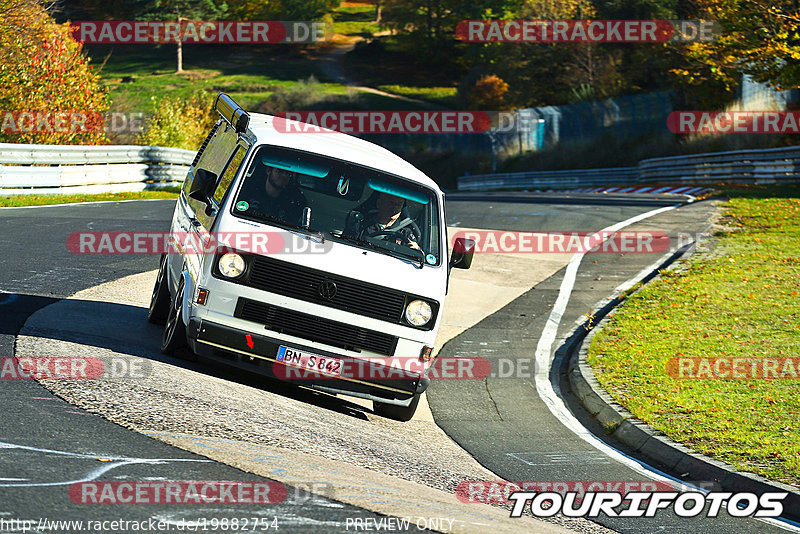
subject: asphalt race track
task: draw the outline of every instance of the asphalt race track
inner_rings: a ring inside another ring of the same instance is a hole
[[[0,210],[0,356],[7,357],[18,351],[80,350],[146,359],[152,367],[152,381],[145,384],[100,383],[42,384],[27,380],[3,380],[0,384],[0,519],[158,519],[174,524],[206,517],[277,519],[281,531],[344,532],[355,519],[378,521],[412,508],[430,519],[437,515],[435,507],[424,508],[421,500],[444,503],[460,480],[565,481],[664,481],[621,450],[610,455],[601,438],[589,438],[579,421],[601,435],[577,404],[560,378],[560,360],[537,376],[434,381],[427,395],[432,419],[399,424],[379,417],[358,403],[236,375],[227,370],[165,357],[157,352],[159,329],[146,324],[140,302],[147,302],[156,256],[73,255],[65,248],[68,235],[80,231],[166,231],[172,214],[173,201],[143,201]],[[572,290],[548,347],[540,343],[570,267],[553,264],[552,273],[447,342],[439,354],[446,356],[541,360],[545,351],[548,363],[579,320],[618,286],[657,261],[661,254],[588,254],[579,265]],[[528,231],[596,231],[682,200],[642,196],[473,194],[448,196],[448,227]],[[72,503],[66,489],[72,482],[85,480],[280,481],[289,488],[286,501],[267,507],[197,505],[188,510],[162,505],[89,506]],[[506,510],[482,512],[481,505],[465,504],[457,530],[440,523],[425,525],[436,531],[515,531],[648,532],[778,532],[786,529],[778,523],[728,517],[683,519],[666,512],[652,519],[627,518],[549,522],[508,519]],[[707,230],[714,203],[697,201],[635,222],[625,230],[659,230],[668,234],[673,244],[688,242],[694,234]],[[552,398],[542,398],[543,384],[552,380],[572,418],[559,417]],[[490,258],[476,253],[474,264]]]
[[[377,518],[373,513],[310,494],[303,488],[288,492],[287,501],[267,508],[198,506],[176,518],[174,507],[161,505],[110,507],[96,506],[87,514],[86,506],[72,503],[66,489],[72,481],[95,480],[99,469],[118,480],[149,480],[260,481],[264,479],[164,444],[77,409],[50,393],[37,383],[29,380],[4,380],[0,389],[0,402],[3,406],[0,442],[0,519],[33,520],[38,527],[40,519],[59,520],[148,520],[153,517],[179,525],[181,520],[220,517],[256,518],[269,524],[278,516],[280,527],[299,530],[313,528],[322,532],[338,532],[346,517]],[[12,354],[16,334],[30,313],[78,291],[105,281],[157,267],[158,257],[75,256],[66,249],[66,238],[72,232],[91,229],[157,231],[168,228],[173,201],[150,203],[99,204],[3,211],[0,216],[5,226],[3,245],[6,253],[0,263],[4,294],[0,295],[0,354],[7,356]]]

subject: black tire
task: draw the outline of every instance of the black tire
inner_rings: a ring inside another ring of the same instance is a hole
[[[186,331],[182,316],[182,308],[184,293],[184,281],[182,277],[175,297],[171,302],[169,311],[165,326],[161,344],[161,352],[167,355],[174,355],[176,351],[187,348]]]
[[[409,406],[401,406],[374,401],[373,402],[373,408],[375,413],[383,417],[403,422],[410,421],[413,417],[419,403],[421,394],[417,393],[414,396]]]
[[[159,270],[152,294],[148,312],[148,321],[154,324],[161,325],[165,325],[170,309],[170,294],[168,284],[166,270],[167,268],[166,263],[167,257],[164,253],[161,258]]]

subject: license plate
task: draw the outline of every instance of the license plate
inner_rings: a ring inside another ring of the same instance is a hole
[[[341,376],[342,368],[342,363],[340,359],[301,351],[284,346],[280,346],[276,358],[276,360],[292,366],[323,374],[335,376]]]

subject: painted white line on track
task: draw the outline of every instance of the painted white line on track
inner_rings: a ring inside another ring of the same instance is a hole
[[[10,482],[15,481],[14,483],[0,483],[0,487],[45,487],[71,485],[76,483],[89,482],[95,480],[110,470],[127,465],[152,464],[162,464],[166,462],[187,462],[210,463],[212,460],[202,459],[164,458],[141,458],[108,456],[101,454],[89,454],[34,447],[5,442],[0,442],[0,449],[11,450],[21,450],[46,454],[87,459],[96,461],[101,458],[108,461],[109,463],[89,471],[87,475],[82,478],[72,480],[51,482],[21,482],[29,479],[0,479],[0,481]]]
[[[538,395],[556,419],[584,441],[615,460],[636,472],[659,481],[677,483],[683,485],[687,484],[622,452],[600,440],[580,423],[565,405],[559,392],[555,390],[550,378],[552,345],[555,341],[560,323],[566,310],[575,282],[578,269],[585,253],[575,253],[569,262],[560,287],[557,299],[543,330],[535,352],[535,382]],[[647,218],[678,208],[684,204],[676,204],[671,206],[655,209],[617,223],[601,230],[598,234],[608,239],[612,233]],[[800,527],[792,521],[767,518],[754,518],[791,532],[800,532]]]

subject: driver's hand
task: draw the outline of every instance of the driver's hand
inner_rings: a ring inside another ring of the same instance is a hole
[[[421,249],[419,245],[414,241],[410,241],[410,239],[407,244],[407,246],[413,249],[421,251]]]

